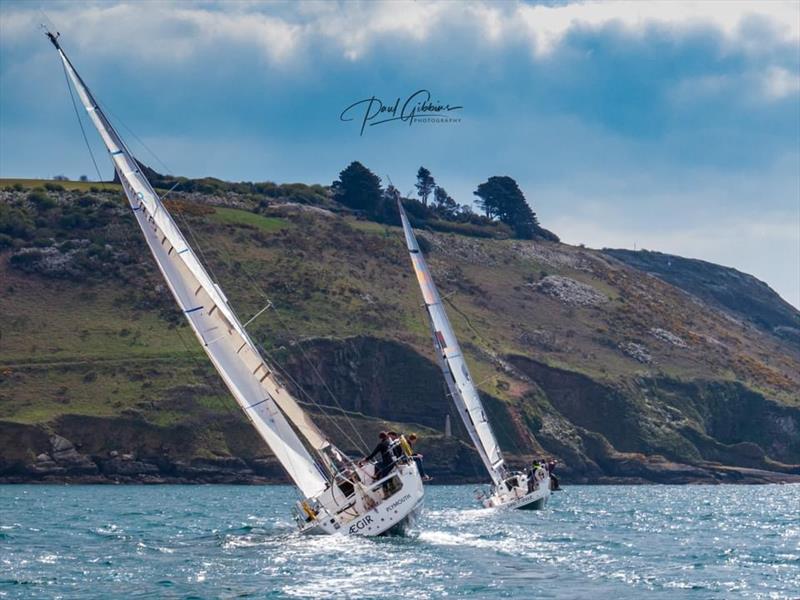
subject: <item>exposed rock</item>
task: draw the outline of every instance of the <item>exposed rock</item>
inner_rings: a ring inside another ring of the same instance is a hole
[[[591,272],[593,268],[593,259],[579,252],[569,251],[566,247],[555,244],[547,244],[525,241],[514,241],[509,244],[512,252],[516,257],[547,264],[553,267],[567,267],[582,271]]]
[[[57,458],[66,453],[75,452],[73,443],[65,438],[58,435],[53,435],[50,439],[51,447],[55,457]]]
[[[608,301],[608,297],[600,293],[591,286],[577,281],[570,278],[558,275],[550,275],[545,277],[540,281],[536,283],[527,285],[540,292],[555,298],[567,304],[574,306],[594,306],[599,305]]]
[[[687,346],[686,342],[679,336],[667,330],[659,328],[651,328],[650,332],[654,337],[680,348],[686,348]]]
[[[487,252],[483,244],[478,240],[461,236],[433,233],[426,231],[418,231],[417,236],[432,246],[436,252],[446,256],[456,258],[469,263],[487,266],[492,266],[498,264],[496,257]]]
[[[126,475],[128,476],[137,475],[158,474],[159,470],[158,466],[146,462],[120,459],[112,459],[102,463],[102,473],[109,475]]]
[[[87,456],[79,453],[71,441],[59,435],[53,435],[50,439],[53,460],[59,467],[63,467],[69,472],[76,474],[93,474],[97,472],[97,466],[93,460]],[[36,463],[41,466],[48,463]]]
[[[780,325],[773,328],[774,333],[783,338],[792,341],[796,344],[800,345],[800,328],[783,325]]]
[[[615,249],[603,249],[604,253],[637,269],[655,276],[723,310],[727,314],[736,316],[740,320],[748,321],[765,330],[800,346],[800,335],[794,334],[792,330],[800,331],[800,313],[765,283],[750,275],[731,268],[696,259],[686,258],[647,250],[635,251]]]
[[[620,349],[627,355],[644,364],[648,364],[652,363],[652,357],[646,347],[640,344],[633,342],[625,342],[620,345]]]
[[[58,243],[52,240],[53,245],[42,247],[24,247],[11,254],[10,263],[16,268],[28,273],[34,273],[47,277],[72,279],[81,277],[88,272],[99,269],[111,262],[117,261],[128,256],[123,252],[116,252],[110,244],[104,244],[104,253],[91,252],[91,241],[84,239],[73,239]]]

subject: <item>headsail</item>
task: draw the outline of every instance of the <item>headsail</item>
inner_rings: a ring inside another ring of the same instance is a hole
[[[504,460],[498,443],[493,433],[454,332],[448,318],[438,292],[409,222],[401,201],[398,198],[398,206],[407,245],[415,272],[421,289],[429,319],[438,360],[457,409],[476,448],[494,483],[500,483],[505,473]]]
[[[205,351],[240,406],[301,491],[309,497],[324,491],[328,485],[328,479],[287,421],[287,415],[314,449],[321,450],[330,445],[324,436],[297,404],[292,396],[282,387],[269,366],[262,358],[232,309],[222,291],[212,280],[144,175],[136,161],[105,115],[61,48],[55,35],[48,33],[83,104],[106,146],[137,221],[160,270]]]

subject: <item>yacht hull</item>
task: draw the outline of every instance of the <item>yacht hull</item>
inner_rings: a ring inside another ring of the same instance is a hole
[[[423,485],[415,463],[411,460],[406,464],[398,466],[392,477],[396,477],[400,485],[388,495],[381,499],[369,509],[349,518],[350,514],[346,510],[333,515],[328,511],[320,513],[315,520],[302,524],[300,530],[304,534],[354,535],[358,536],[405,535],[414,524],[422,510],[424,494]],[[384,485],[378,482],[366,491],[370,493],[384,493]]]
[[[521,473],[514,476],[522,480],[520,485],[495,489],[491,495],[482,499],[483,507],[495,509],[503,509],[541,510],[545,508],[551,494],[551,480],[549,476],[545,476],[541,479],[537,480],[533,490],[529,492],[527,479]]]

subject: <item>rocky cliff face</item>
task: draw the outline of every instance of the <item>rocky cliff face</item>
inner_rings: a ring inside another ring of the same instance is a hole
[[[632,257],[551,243],[482,239],[422,231],[431,265],[503,449],[513,464],[546,454],[559,457],[567,482],[710,482],[793,480],[800,476],[800,350],[787,332],[800,316],[762,284],[740,273],[731,282],[710,272],[723,267],[673,260],[669,277]],[[234,406],[176,311],[118,197],[111,193],[49,193],[52,202],[31,202],[24,191],[0,194],[3,218],[28,219],[33,233],[10,235],[0,256],[0,479],[9,480],[264,482],[282,480],[280,467]],[[310,412],[342,448],[355,454],[371,446],[380,428],[418,431],[427,465],[438,481],[482,481],[481,469],[445,393],[432,351],[419,295],[398,230],[326,212],[194,196],[176,201],[182,226],[190,228],[214,274],[245,321],[271,300],[277,308],[264,312],[249,328]],[[719,289],[703,285],[703,277],[724,282],[730,296],[753,296],[729,306]],[[443,433],[448,413],[454,436]]]
[[[604,253],[630,266],[659,278],[685,291],[693,296],[734,316],[751,323],[800,347],[800,313],[763,282],[750,275],[734,269],[695,259],[686,258],[658,252],[605,249]]]

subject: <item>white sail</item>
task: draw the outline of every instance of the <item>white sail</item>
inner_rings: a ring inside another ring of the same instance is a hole
[[[407,246],[422,293],[428,315],[438,359],[453,400],[471,438],[495,485],[501,481],[505,472],[504,460],[498,443],[493,433],[454,332],[448,318],[436,287],[400,200],[397,200]]]
[[[48,34],[54,44],[87,112],[101,136],[110,155],[134,214],[160,270],[205,351],[237,402],[301,491],[308,497],[317,495],[328,487],[328,479],[285,418],[286,414],[317,451],[329,445],[325,437],[280,384],[261,356],[228,303],[221,289],[212,280],[144,175],[133,157],[52,35]]]

